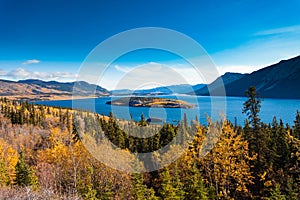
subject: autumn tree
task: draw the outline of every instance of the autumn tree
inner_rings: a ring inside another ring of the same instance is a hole
[[[0,186],[13,184],[15,183],[16,173],[16,168],[15,168],[18,162],[18,155],[17,151],[12,148],[11,145],[7,144],[1,137],[0,139]]]
[[[248,153],[248,142],[243,139],[242,135],[238,135],[233,129],[232,125],[227,121],[225,121],[222,132],[218,141],[212,151],[212,152],[205,156],[202,161],[203,169],[206,173],[207,179],[213,181],[213,184],[215,187],[216,194],[221,198],[227,199],[231,197],[238,198],[243,198],[251,196],[251,194],[247,186],[252,183],[253,178],[250,171],[250,167],[249,163],[252,159]]]

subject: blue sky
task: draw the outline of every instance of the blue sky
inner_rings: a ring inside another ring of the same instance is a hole
[[[94,1],[32,0],[0,0],[0,78],[15,80],[29,78],[38,78],[46,80],[53,80],[66,81],[75,80],[80,66],[88,54],[102,41],[120,32],[139,27],[161,27],[176,30],[192,38],[202,45],[211,57],[221,74],[227,71],[244,73],[253,71],[278,61],[300,55],[300,0],[280,1],[263,1],[245,0],[223,1],[207,1],[195,0],[185,1],[181,0],[165,1],[154,0],[150,1],[132,0],[113,1],[105,0]],[[186,77],[190,77],[186,66],[178,64],[178,59],[166,52],[162,53],[158,51],[140,51],[121,58],[115,63],[106,75],[105,80],[117,80],[132,67],[150,64],[174,66],[179,71],[186,72]],[[112,89],[114,84],[105,82],[102,86]],[[201,82],[197,78],[190,78],[189,83]]]

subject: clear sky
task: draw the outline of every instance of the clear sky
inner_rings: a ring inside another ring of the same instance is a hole
[[[142,27],[162,27],[172,29],[183,33],[194,39],[201,44],[211,57],[219,70],[220,74],[228,71],[245,73],[253,71],[284,59],[300,55],[300,0],[279,1],[239,0],[228,1],[216,0],[207,1],[197,0],[153,0],[149,1],[143,0],[72,0],[0,0],[0,78],[16,80],[20,79],[33,78],[64,81],[75,80],[78,71],[81,63],[93,48],[106,39],[122,31]],[[176,65],[175,59],[167,53],[149,52],[144,51],[123,58],[111,69],[107,79],[119,77],[129,69],[142,65],[158,65],[162,63],[168,65]],[[177,69],[185,72],[189,78],[188,70],[178,64]],[[103,87],[114,88],[113,84],[104,83]],[[190,80],[190,83],[197,83],[197,80]]]

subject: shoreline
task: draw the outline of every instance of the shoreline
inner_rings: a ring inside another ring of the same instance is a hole
[[[3,95],[5,96],[0,96],[0,98],[6,98],[9,100],[26,101],[32,102],[39,101],[47,101],[64,100],[83,99],[96,98],[100,97],[98,96],[81,96],[63,95],[38,95],[16,96],[7,96]],[[108,96],[104,96],[102,97],[106,97]]]

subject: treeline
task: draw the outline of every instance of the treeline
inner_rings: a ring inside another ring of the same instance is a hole
[[[290,125],[274,118],[272,122],[268,124],[261,122],[259,115],[261,101],[256,92],[255,88],[251,87],[247,92],[248,99],[244,105],[243,111],[248,117],[243,126],[234,125],[225,119],[217,124],[209,121],[207,126],[200,125],[197,119],[188,123],[186,118],[177,125],[166,124],[160,125],[149,125],[142,114],[140,122],[118,120],[113,115],[105,116],[88,112],[30,104],[26,102],[12,102],[5,99],[0,99],[0,199],[16,197],[22,198],[91,199],[300,199],[300,113],[297,112],[294,123]],[[85,145],[86,140],[100,156],[107,154],[107,146],[103,146],[109,139],[113,143],[110,148],[122,152],[122,157],[112,158],[129,167],[136,166],[140,168],[147,168],[137,153],[150,152],[160,149],[172,141],[166,153],[151,158],[153,163],[172,159],[172,155],[180,151],[180,146],[185,140],[190,140],[189,147],[186,152],[170,165],[153,172],[133,174],[116,170],[97,160],[97,155],[91,155]],[[218,130],[222,130],[216,135],[211,135],[212,130]]]

